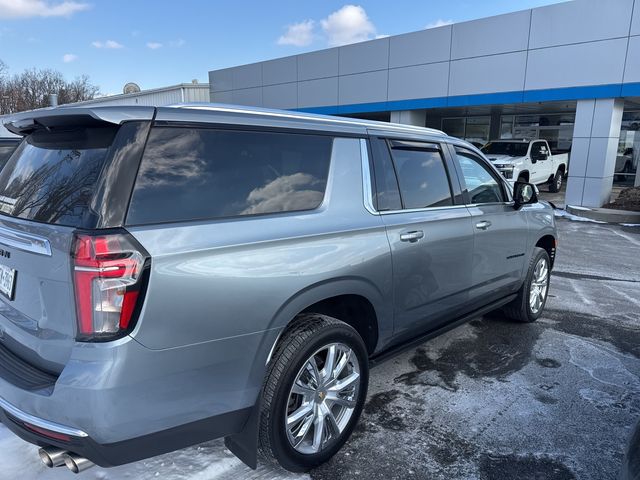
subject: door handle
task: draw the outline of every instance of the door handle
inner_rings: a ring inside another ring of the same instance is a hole
[[[421,231],[413,231],[405,233],[400,234],[400,240],[404,242],[409,242],[414,243],[416,242],[424,237],[424,233],[420,230]]]
[[[477,223],[476,223],[475,227],[478,229],[483,230],[487,230],[493,224],[489,221],[484,220],[486,221],[481,221]]]

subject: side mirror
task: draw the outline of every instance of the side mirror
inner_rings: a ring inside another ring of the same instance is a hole
[[[536,203],[538,202],[536,187],[532,183],[519,182],[515,182],[514,187],[514,191],[513,195],[514,201],[514,205],[515,209],[519,209],[524,205]]]

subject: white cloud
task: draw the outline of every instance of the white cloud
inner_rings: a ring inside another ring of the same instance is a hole
[[[70,63],[78,59],[79,58],[77,55],[70,53],[68,53],[62,56],[64,57],[62,58],[64,63]]]
[[[435,28],[444,26],[449,25],[450,25],[454,22],[451,20],[447,20],[439,19],[435,21],[430,23],[425,26],[425,29]]]
[[[321,20],[321,27],[326,35],[329,45],[336,46],[364,41],[375,37],[376,29],[361,6],[351,5],[346,5],[332,13],[325,19]]]
[[[90,44],[96,48],[113,49],[120,49],[124,47],[124,46],[116,41],[112,40],[108,40],[104,41],[95,41]]]
[[[0,0],[0,18],[17,18],[40,17],[67,17],[77,12],[85,10],[89,8],[89,4],[72,1],[53,2],[46,0]]]
[[[315,26],[315,21],[311,20],[306,20],[301,22],[289,25],[286,27],[286,31],[283,35],[279,37],[277,43],[281,45],[307,46],[312,43],[314,35],[313,31]]]
[[[147,42],[146,46],[150,49],[154,50],[157,49],[161,48],[163,45],[162,43],[156,42]]]
[[[168,42],[168,45],[171,47],[175,48],[179,48],[185,45],[186,43],[187,42],[183,39],[179,39],[177,40],[176,40]]]

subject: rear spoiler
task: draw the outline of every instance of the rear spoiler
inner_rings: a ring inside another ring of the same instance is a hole
[[[119,125],[126,121],[140,120],[149,121],[153,119],[156,107],[119,106],[107,107],[64,107],[36,110],[13,115],[5,120],[4,126],[12,133],[22,136],[27,135],[39,129],[63,128],[80,125],[88,126],[92,125],[109,124]]]

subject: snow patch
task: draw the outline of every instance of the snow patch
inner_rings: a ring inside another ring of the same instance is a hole
[[[606,224],[607,222],[600,221],[587,218],[571,214],[565,210],[560,209],[556,209],[554,212],[554,216],[560,218],[565,218],[572,221],[588,222],[600,224]],[[585,210],[590,210],[588,209],[582,209]],[[575,206],[571,208],[576,208]]]

